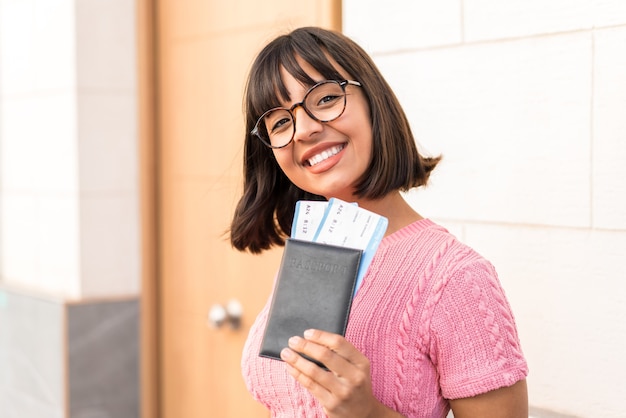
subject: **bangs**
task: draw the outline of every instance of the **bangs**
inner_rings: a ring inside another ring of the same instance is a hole
[[[297,37],[293,34],[283,36],[268,46],[261,53],[252,67],[257,70],[251,73],[249,78],[247,95],[248,113],[253,119],[257,119],[263,112],[276,107],[280,107],[283,103],[291,100],[289,93],[281,77],[281,69],[283,69],[305,86],[310,87],[322,80],[314,80],[301,66],[296,57],[300,58],[311,66],[327,80],[340,80],[344,78],[331,63],[326,55],[324,46],[309,34],[301,34]]]

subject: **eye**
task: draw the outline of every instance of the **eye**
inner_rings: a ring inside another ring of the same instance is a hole
[[[265,118],[265,125],[269,134],[271,135],[283,132],[291,127],[292,123],[291,117],[287,111],[281,109],[269,113]]]
[[[329,109],[342,103],[344,97],[344,93],[341,87],[337,84],[333,82],[326,82],[319,85],[311,90],[305,99],[307,107],[313,111]]]
[[[284,117],[272,123],[270,132],[273,133],[277,132],[281,132],[289,127],[291,123],[291,119],[286,117]]]
[[[321,97],[317,104],[317,106],[322,107],[326,105],[331,105],[337,101],[340,100],[341,96],[337,95],[329,95],[331,94]]]

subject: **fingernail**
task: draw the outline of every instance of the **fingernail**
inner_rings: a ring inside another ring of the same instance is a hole
[[[297,336],[292,336],[294,337],[289,338],[288,342],[289,344],[289,346],[298,346],[302,339],[301,338]]]
[[[290,349],[286,348],[285,348],[281,351],[280,355],[282,359],[286,361],[292,359],[293,357],[293,353]]]
[[[314,333],[314,330],[310,329],[306,330],[305,330],[303,335],[304,335],[305,338],[309,338],[313,337]]]

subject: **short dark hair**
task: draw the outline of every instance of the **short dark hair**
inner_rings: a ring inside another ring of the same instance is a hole
[[[246,128],[244,151],[244,177],[243,194],[236,208],[230,230],[231,243],[236,249],[259,253],[276,245],[281,246],[290,234],[295,205],[298,200],[326,200],[323,196],[315,195],[298,188],[284,174],[278,164],[271,149],[250,133],[259,117],[268,109],[281,106],[281,101],[289,100],[288,92],[281,78],[281,67],[305,85],[312,86],[316,82],[299,65],[295,57],[300,57],[328,80],[340,80],[344,78],[331,63],[329,56],[360,84],[369,104],[373,135],[372,159],[367,170],[356,186],[355,195],[376,200],[393,191],[406,191],[426,184],[430,174],[439,161],[441,157],[425,157],[419,154],[406,116],[394,93],[367,53],[353,41],[341,33],[314,27],[303,27],[273,39],[257,56],[250,71],[246,87],[244,109]]]

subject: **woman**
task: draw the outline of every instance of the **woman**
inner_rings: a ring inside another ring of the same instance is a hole
[[[527,366],[520,347],[513,316],[492,265],[433,222],[417,213],[399,193],[425,184],[440,159],[420,156],[402,107],[369,56],[357,44],[341,34],[317,28],[300,28],[269,43],[256,58],[248,79],[245,102],[247,131],[244,155],[244,188],[231,225],[231,242],[236,249],[258,253],[275,245],[283,245],[290,232],[296,201],[339,198],[389,218],[388,229],[354,299],[345,337],[314,329],[292,338],[281,354],[282,362],[257,356],[269,308],[269,302],[256,319],[244,348],[242,367],[247,389],[277,417],[445,417],[451,408],[456,417],[528,417],[526,382]],[[297,353],[302,353],[328,366],[328,372]]]

